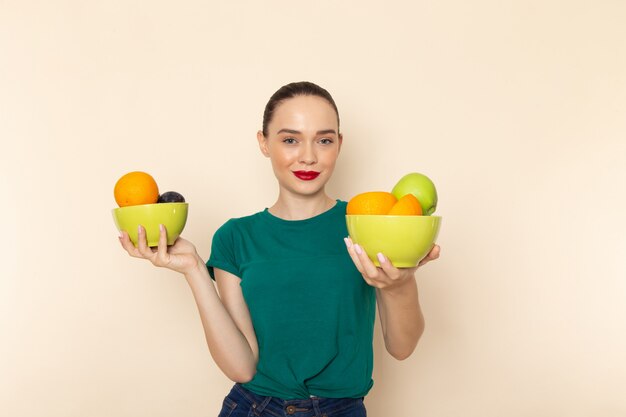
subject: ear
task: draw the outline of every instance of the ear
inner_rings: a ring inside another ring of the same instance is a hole
[[[267,140],[261,130],[260,129],[257,133],[257,138],[259,146],[259,147],[261,151],[265,157],[269,157],[269,152]]]
[[[341,150],[341,148],[343,140],[343,135],[340,133],[339,132],[338,139],[338,154]]]

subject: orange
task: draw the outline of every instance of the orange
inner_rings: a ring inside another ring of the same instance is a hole
[[[420,204],[418,200],[414,195],[409,193],[400,198],[387,214],[390,215],[422,215],[422,209]]]
[[[397,200],[391,193],[378,191],[374,192],[367,192],[359,194],[354,197],[348,202],[347,209],[347,214],[350,215],[354,214],[383,215],[387,214],[397,201]]]
[[[121,207],[136,205],[149,204],[157,203],[159,195],[158,185],[152,176],[144,172],[138,171],[134,171],[124,175],[116,182],[114,189],[114,196],[117,204]]]

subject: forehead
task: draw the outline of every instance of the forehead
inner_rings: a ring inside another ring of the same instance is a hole
[[[286,127],[298,130],[303,129],[337,129],[337,115],[332,105],[324,98],[317,96],[296,96],[280,103],[274,111],[273,117],[269,125],[271,130],[278,130]]]

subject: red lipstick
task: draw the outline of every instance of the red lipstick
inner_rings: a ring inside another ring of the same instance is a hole
[[[294,175],[298,178],[302,180],[309,181],[314,179],[318,177],[320,173],[321,172],[313,171],[293,171]]]

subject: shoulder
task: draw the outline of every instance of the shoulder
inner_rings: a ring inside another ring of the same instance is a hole
[[[219,227],[215,233],[215,236],[226,236],[235,234],[240,231],[248,229],[259,223],[261,216],[262,212],[258,212],[253,214],[241,217],[231,218]]]
[[[347,206],[348,202],[338,199],[335,201],[337,202],[335,206],[334,206],[332,210],[334,214],[339,216],[343,216],[346,214]]]

